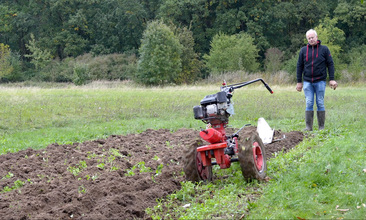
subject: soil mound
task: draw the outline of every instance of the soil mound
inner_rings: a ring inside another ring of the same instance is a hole
[[[199,133],[192,129],[181,129],[173,133],[168,130],[162,129],[160,130],[148,130],[140,134],[132,134],[124,136],[113,135],[105,139],[65,145],[52,144],[41,150],[35,150],[29,149],[15,153],[0,155],[0,213],[1,219],[124,219],[147,218],[144,211],[147,207],[156,206],[156,200],[180,189],[180,182],[185,180],[181,174],[183,166],[181,162],[184,148],[191,145],[199,139]],[[291,149],[303,140],[303,133],[296,131],[285,133],[275,130],[275,139],[281,139],[285,134],[285,139],[266,145],[267,160],[272,157],[274,152]],[[244,129],[253,129],[252,126]]]

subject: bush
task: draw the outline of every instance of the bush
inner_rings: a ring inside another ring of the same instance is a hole
[[[297,75],[296,77],[297,70],[298,54],[298,53],[294,55],[292,55],[294,56],[290,59],[284,62],[284,65],[283,70],[287,72],[288,73],[290,77],[293,82],[297,82]]]
[[[219,34],[214,36],[211,45],[211,49],[209,55],[205,55],[204,58],[207,66],[210,71],[218,73],[226,71],[232,71],[243,70],[251,72],[258,70],[259,64],[256,60],[258,56],[258,50],[254,44],[253,38],[249,35],[245,33],[234,35]]]
[[[135,75],[137,68],[137,59],[135,54],[130,55],[124,54],[116,54],[102,55],[94,57],[92,54],[85,54],[76,58],[76,62],[83,63],[88,65],[88,69],[90,80],[126,80],[131,79]]]
[[[280,69],[281,71],[282,64],[283,52],[277,48],[270,48],[266,51],[265,56],[265,68],[267,73],[274,73],[279,71]]]
[[[20,58],[20,54],[11,51],[10,50],[8,55],[7,55],[5,63],[2,64],[0,68],[0,82],[14,82],[27,80],[23,72],[23,63]]]
[[[90,81],[90,78],[88,70],[88,66],[85,64],[80,63],[76,63],[73,70],[73,78],[72,82],[76,85],[82,85],[86,84],[89,79]]]
[[[131,79],[135,75],[137,67],[137,60],[135,55],[119,54],[100,55],[95,57],[91,54],[85,54],[76,58],[69,57],[62,61],[54,60],[52,61],[38,72],[33,79],[38,81],[57,82],[76,82],[76,84],[83,84],[91,80],[124,80]]]
[[[73,76],[73,71],[75,63],[75,60],[72,58],[68,58],[62,61],[54,60],[49,63],[46,67],[44,67],[34,79],[38,81],[55,82],[72,82]]]
[[[348,80],[355,81],[364,80],[364,75],[366,71],[366,45],[361,45],[360,47],[354,48],[349,51],[347,55],[347,56],[349,60],[347,77],[343,76],[344,73],[342,74],[341,79],[346,78],[348,78]]]

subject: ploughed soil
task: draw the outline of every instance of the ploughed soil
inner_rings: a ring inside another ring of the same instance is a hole
[[[67,145],[50,144],[47,148],[39,150],[29,149],[15,153],[0,155],[0,219],[120,219],[149,218],[144,210],[149,207],[156,205],[156,199],[161,198],[180,189],[180,182],[185,180],[182,172],[183,166],[182,162],[184,149],[200,141],[199,132],[192,129],[181,129],[173,133],[168,130],[148,130],[139,134],[130,134],[125,136],[113,135],[105,139]],[[274,138],[279,140],[265,146],[267,159],[273,157],[275,152],[282,151],[286,152],[302,141],[304,136],[302,132],[296,131],[286,133],[276,130]],[[255,129],[255,127],[246,127],[245,129]],[[285,135],[285,139],[280,139]]]

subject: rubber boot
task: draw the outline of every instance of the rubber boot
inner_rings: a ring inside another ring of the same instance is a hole
[[[322,130],[324,129],[325,119],[325,111],[317,111],[317,116],[318,124],[319,128],[317,129]]]
[[[305,117],[306,127],[305,131],[312,131],[313,129],[313,123],[314,111],[306,111],[305,113]]]

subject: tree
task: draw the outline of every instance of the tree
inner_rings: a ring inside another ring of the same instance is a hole
[[[269,48],[265,54],[265,68],[268,73],[274,73],[280,70],[282,66],[283,52],[277,48]]]
[[[331,19],[327,16],[323,21],[322,19],[320,23],[316,28],[315,26],[315,31],[316,29],[318,35],[318,39],[322,41],[322,44],[326,45],[329,49],[330,51],[335,64],[335,71],[336,69],[335,77],[339,79],[340,73],[340,71],[344,69],[345,68],[344,61],[340,58],[342,50],[342,45],[344,45],[345,40],[345,36],[344,32],[340,29],[336,27],[337,22],[337,18]]]
[[[8,76],[13,70],[12,66],[11,66],[9,61],[10,51],[9,46],[2,43],[0,43],[0,78]]]
[[[181,45],[183,46],[181,55],[182,67],[182,71],[178,75],[176,81],[177,84],[186,83],[191,83],[200,78],[202,70],[204,66],[203,62],[199,58],[199,54],[194,51],[194,47],[195,43],[194,41],[193,34],[187,27],[179,28],[173,25],[170,27],[178,38]]]
[[[213,72],[234,71],[238,70],[255,71],[259,68],[259,63],[255,60],[258,56],[258,50],[254,44],[251,36],[246,33],[242,33],[234,35],[228,35],[220,33],[220,34],[215,35],[211,43],[211,49],[209,55],[205,55],[204,58],[206,62],[207,67]]]
[[[47,50],[43,50],[39,48],[36,44],[36,42],[35,38],[33,34],[31,34],[31,39],[29,42],[26,46],[31,53],[32,54],[28,55],[25,56],[31,58],[31,63],[34,64],[35,68],[38,70],[46,66],[52,59],[51,53]]]
[[[89,27],[93,30],[91,37],[94,41],[92,44],[92,52],[97,54],[120,53],[126,51],[131,51],[136,52],[140,45],[143,31],[146,27],[146,21],[148,21],[148,14],[140,0],[113,0],[109,1],[102,1],[99,8],[91,8],[89,13],[91,16]]]
[[[347,44],[343,46],[345,46],[345,50],[349,50],[354,47],[357,47],[363,44],[366,40],[366,35],[364,30],[366,29],[366,5],[360,5],[358,1],[354,1],[350,2],[345,0],[340,0],[338,5],[334,12],[335,15],[339,22],[338,22],[337,26],[344,31],[347,39]]]
[[[326,17],[323,21],[322,19],[320,23],[316,28],[315,26],[315,30],[316,30],[318,35],[318,39],[322,41],[322,44],[326,45],[330,49],[333,58],[338,59],[342,50],[342,46],[344,45],[345,39],[345,34],[343,30],[339,29],[336,25],[338,21],[336,18],[332,19],[328,17]]]
[[[169,83],[175,83],[178,75],[182,70],[182,63],[181,59],[182,47],[177,36],[176,37],[171,29],[161,21],[153,21],[148,24],[146,29],[143,34],[141,46],[139,50],[140,57],[138,63],[137,80],[146,85],[163,85]]]
[[[158,12],[157,18],[162,19],[168,21],[172,21],[175,25],[188,27],[192,32],[196,43],[195,47],[195,51],[202,53],[207,53],[209,50],[209,41],[215,33],[212,29],[213,21],[215,20],[214,16],[214,12],[211,10],[214,6],[210,4],[205,0],[165,0],[161,5]]]

